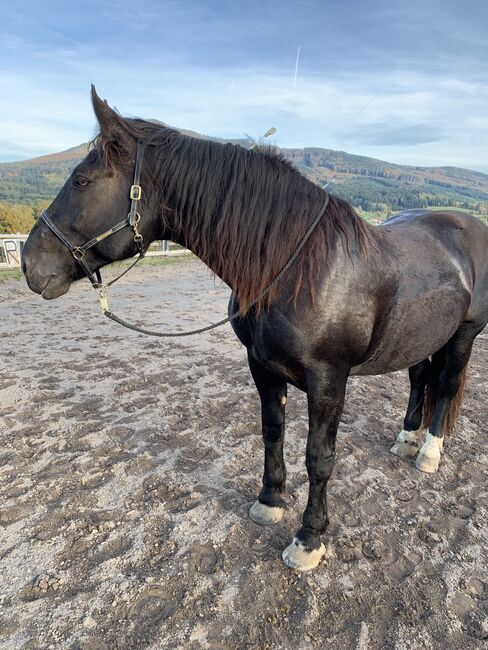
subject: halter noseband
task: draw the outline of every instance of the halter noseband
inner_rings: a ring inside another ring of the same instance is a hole
[[[47,210],[43,211],[39,217],[68,249],[85,274],[93,287],[99,292],[101,308],[104,312],[108,310],[107,295],[107,288],[119,279],[144,257],[143,237],[138,230],[138,226],[141,216],[137,209],[142,196],[142,189],[140,185],[140,178],[143,159],[142,142],[138,140],[134,170],[134,176],[130,191],[131,206],[127,218],[101,234],[78,246],[73,245],[66,237],[48,215]],[[113,280],[105,285],[103,284],[101,274],[98,270],[94,272],[90,269],[85,257],[86,251],[105,239],[125,228],[130,227],[134,234],[133,240],[136,244],[139,254],[136,260],[122,273]]]

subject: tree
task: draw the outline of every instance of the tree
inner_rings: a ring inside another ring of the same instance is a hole
[[[0,233],[10,234],[11,233],[21,233],[23,234],[29,232],[34,223],[34,220],[31,207],[23,205],[12,205],[4,203],[0,203]]]
[[[38,221],[37,220],[42,212],[44,210],[49,206],[51,202],[47,200],[39,202],[32,207],[32,214],[34,221]]]

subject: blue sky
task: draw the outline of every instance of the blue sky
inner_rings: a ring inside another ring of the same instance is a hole
[[[275,125],[275,143],[281,146],[321,146],[408,164],[461,166],[488,172],[488,2],[479,0],[395,0],[341,1],[231,0],[111,2],[80,0],[73,2],[17,0],[0,7],[0,161],[23,159],[74,146],[91,138],[96,127],[89,99],[90,82],[96,84],[98,92],[124,114],[159,119],[170,124],[214,136],[229,137],[256,136]],[[300,50],[296,83],[294,77],[298,46]]]

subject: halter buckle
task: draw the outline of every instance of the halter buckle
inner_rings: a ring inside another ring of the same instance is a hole
[[[71,252],[74,258],[78,261],[82,259],[84,255],[84,251],[80,249],[82,248],[76,247]]]
[[[142,194],[142,189],[140,185],[135,184],[131,186],[130,191],[130,199],[136,201],[137,201],[141,200]]]

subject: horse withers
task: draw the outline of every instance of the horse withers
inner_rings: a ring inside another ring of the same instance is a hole
[[[189,137],[163,125],[139,119],[124,119],[100,99],[92,88],[92,100],[101,131],[88,155],[74,170],[42,220],[35,224],[23,250],[23,269],[30,288],[50,300],[67,292],[72,283],[112,262],[133,256],[139,249],[128,219],[137,153],[142,151],[140,218],[136,228],[146,247],[154,240],[170,239],[190,249],[233,289],[228,311],[241,313],[231,324],[247,350],[250,369],[261,399],[264,464],[263,486],[249,516],[260,525],[274,524],[283,517],[286,470],[283,457],[287,384],[292,384],[307,393],[309,418],[306,464],[309,480],[309,495],[301,527],[282,555],[288,566],[304,570],[316,567],[326,550],[321,538],[328,522],[326,489],[334,466],[336,436],[349,375],[383,374],[408,367],[411,389],[403,428],[391,450],[398,456],[416,458],[416,468],[428,473],[438,470],[445,435],[452,431],[461,400],[465,373],[474,340],[488,322],[488,228],[475,218],[460,211],[405,211],[375,228],[362,221],[347,203],[331,194],[324,214],[295,263],[270,292],[264,290],[287,263],[324,203],[324,191],[300,174],[281,154]],[[98,236],[121,222],[123,226],[108,236]]]

